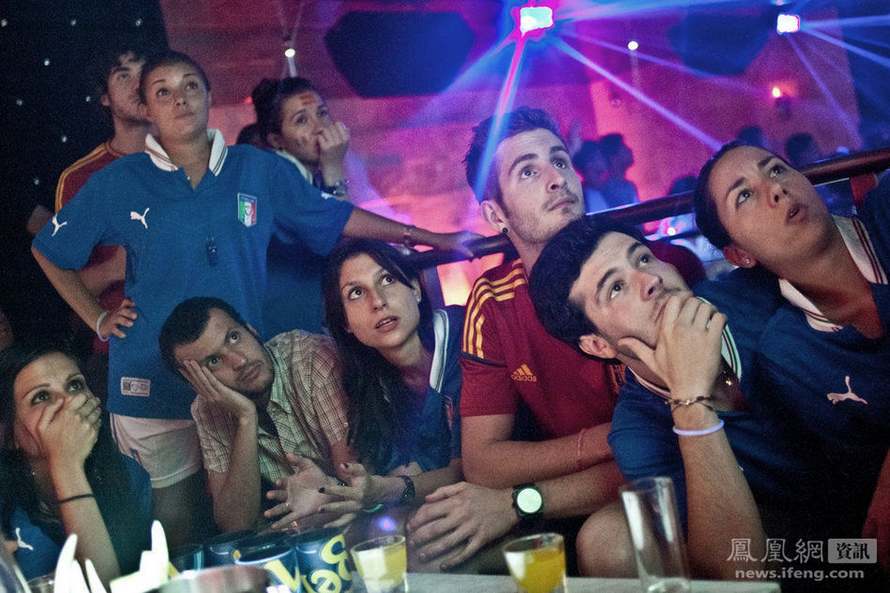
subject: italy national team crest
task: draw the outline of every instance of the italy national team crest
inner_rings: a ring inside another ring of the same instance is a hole
[[[247,227],[251,227],[255,225],[257,221],[257,198],[243,193],[237,193],[238,207],[238,218],[241,223]]]

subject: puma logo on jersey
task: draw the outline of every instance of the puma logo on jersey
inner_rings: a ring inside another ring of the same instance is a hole
[[[828,393],[827,396],[828,400],[834,405],[835,405],[844,400],[849,400],[866,405],[868,404],[868,402],[854,393],[851,387],[849,376],[845,376],[845,381],[847,389],[847,393]]]
[[[148,229],[146,218],[150,208],[146,208],[142,215],[135,211],[130,211],[130,220],[136,220],[140,221],[143,226]]]
[[[32,545],[28,544],[22,539],[21,534],[21,528],[16,527],[15,530],[16,543],[19,549],[25,549],[29,550],[34,551],[34,547]]]
[[[510,377],[515,381],[524,382],[537,382],[537,378],[535,374],[531,371],[527,364],[523,364],[515,370],[514,370]]]
[[[54,237],[60,229],[64,226],[68,224],[68,221],[63,222],[59,223],[57,218],[57,214],[52,217],[51,221],[53,225],[54,229],[51,236]]]

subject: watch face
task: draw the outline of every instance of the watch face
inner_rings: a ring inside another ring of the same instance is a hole
[[[521,489],[516,496],[516,504],[519,510],[524,514],[533,514],[537,513],[541,510],[543,503],[542,495],[538,489],[531,487],[527,487]]]

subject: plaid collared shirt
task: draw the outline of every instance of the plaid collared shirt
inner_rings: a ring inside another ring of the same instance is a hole
[[[326,471],[330,467],[330,446],[347,438],[347,406],[340,379],[341,369],[332,339],[296,330],[280,334],[267,342],[265,346],[273,361],[274,375],[270,399],[266,409],[278,434],[271,434],[260,426],[258,430],[260,476],[271,483],[292,473],[284,455],[289,452],[312,458]],[[196,424],[206,470],[225,474],[229,469],[231,450],[237,430],[237,420],[230,414],[198,397],[193,402],[191,410]]]

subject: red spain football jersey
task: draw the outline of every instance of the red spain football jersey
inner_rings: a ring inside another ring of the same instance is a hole
[[[462,343],[463,356],[461,363],[463,375],[460,409],[462,416],[515,414],[521,402],[531,411],[538,435],[544,438],[555,438],[578,433],[581,429],[610,421],[624,367],[587,357],[567,344],[548,334],[538,319],[528,292],[528,279],[521,260],[514,260],[487,271],[475,282],[467,303]]]

